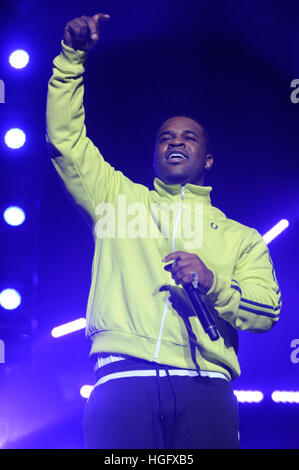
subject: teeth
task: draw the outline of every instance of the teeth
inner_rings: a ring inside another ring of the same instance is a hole
[[[186,158],[183,154],[177,153],[171,153],[168,158],[168,159],[180,157],[179,158],[187,159]]]

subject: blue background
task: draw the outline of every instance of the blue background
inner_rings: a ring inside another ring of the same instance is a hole
[[[134,181],[152,186],[152,163],[155,133],[164,119],[174,114],[191,114],[203,122],[210,131],[215,164],[205,183],[212,186],[211,202],[229,217],[254,228],[263,234],[282,218],[289,219],[290,227],[269,245],[282,294],[283,306],[280,321],[272,331],[260,335],[240,331],[240,362],[242,374],[233,384],[235,389],[261,390],[266,397],[261,404],[240,404],[241,445],[245,448],[298,448],[299,440],[298,427],[299,405],[282,405],[271,402],[272,390],[299,390],[299,364],[291,361],[291,341],[299,337],[297,296],[298,292],[298,127],[299,105],[291,102],[291,80],[298,78],[299,4],[295,1],[264,0],[247,2],[229,1],[154,0],[150,2],[133,0],[123,1],[54,1],[50,3],[14,0],[2,9],[1,77],[6,84],[6,103],[1,105],[0,134],[1,164],[1,211],[14,202],[23,206],[28,217],[21,228],[10,228],[1,220],[1,289],[10,284],[17,286],[23,294],[23,305],[14,312],[0,311],[0,337],[5,339],[6,364],[0,364],[0,448],[82,447],[81,417],[85,401],[79,394],[81,385],[94,383],[93,373],[88,358],[89,346],[83,331],[55,340],[50,334],[52,328],[65,322],[84,316],[90,282],[93,241],[84,220],[66,196],[48,158],[45,142],[45,113],[47,86],[54,57],[59,54],[65,23],[74,18],[99,12],[110,13],[111,19],[103,24],[100,42],[88,55],[85,77],[85,105],[87,133],[108,161]],[[26,145],[18,151],[8,150],[2,138],[9,127],[22,127],[27,135]],[[8,56],[15,48],[25,48],[30,54],[29,66],[20,72],[8,65]]]

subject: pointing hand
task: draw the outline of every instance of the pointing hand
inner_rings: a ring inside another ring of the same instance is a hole
[[[100,30],[99,25],[100,21],[106,20],[110,18],[109,14],[104,14],[98,13],[91,17],[85,16],[78,18],[73,19],[66,24],[64,31],[64,38],[63,40],[66,45],[74,49],[84,50],[86,51],[92,48],[96,45],[99,40],[100,36]]]

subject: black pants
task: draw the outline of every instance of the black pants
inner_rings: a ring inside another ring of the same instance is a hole
[[[229,382],[221,378],[174,376],[168,373],[161,377],[157,374],[151,377],[135,377],[115,378],[95,387],[90,396],[84,411],[85,448],[110,449],[239,449],[238,428],[238,405]],[[97,379],[118,371],[142,369],[154,369],[156,365],[139,361],[125,361],[101,367]],[[168,370],[163,366],[159,366],[159,370]]]

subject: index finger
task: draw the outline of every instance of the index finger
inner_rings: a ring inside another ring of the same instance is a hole
[[[110,15],[109,14],[105,14],[100,13],[93,15],[92,19],[93,18],[96,21],[108,19],[110,18]]]
[[[92,16],[91,29],[90,33],[91,39],[95,40],[98,38],[99,34],[99,24],[101,20],[106,20],[110,18],[110,16],[111,15],[98,13],[98,14]],[[93,21],[95,24],[95,26],[93,28],[92,25]]]
[[[169,254],[162,259],[164,262],[172,260],[176,260],[182,257],[182,255],[185,255],[186,253],[181,251],[177,251]]]

